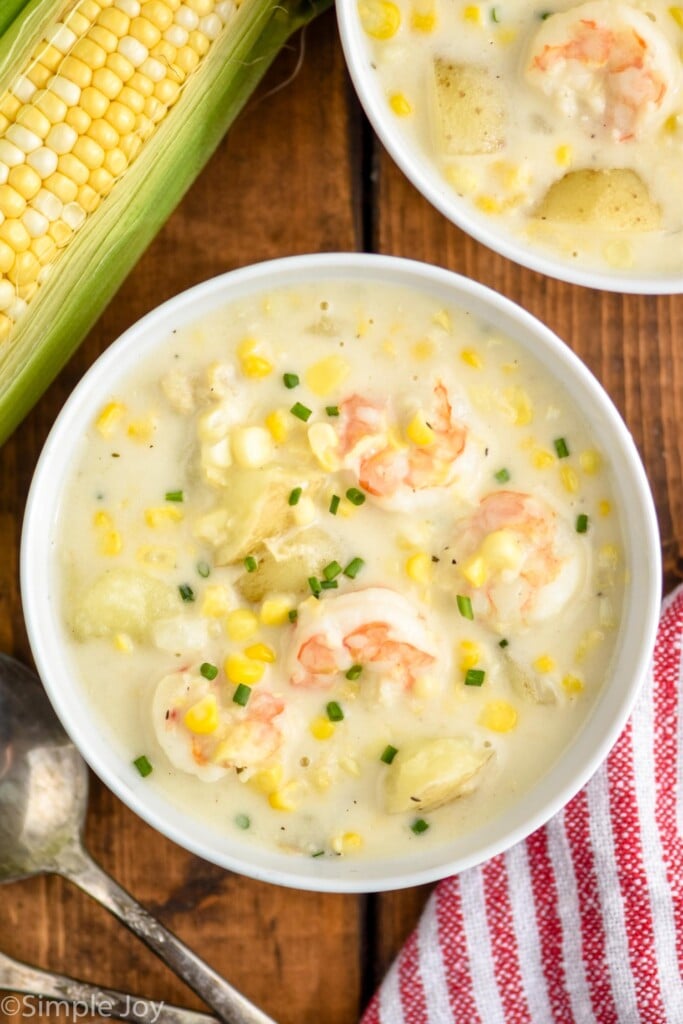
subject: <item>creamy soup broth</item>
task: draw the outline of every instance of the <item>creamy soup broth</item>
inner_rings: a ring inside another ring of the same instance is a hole
[[[372,47],[372,62],[383,97],[407,146],[413,147],[440,170],[445,184],[491,222],[491,227],[580,265],[655,274],[683,272],[683,210],[681,166],[683,155],[683,91],[682,86],[683,8],[657,0],[635,3],[592,0],[584,4],[515,2],[471,4],[452,0],[358,0],[358,12]]]
[[[112,745],[174,804],[225,833],[311,857],[400,855],[420,844],[445,842],[493,818],[542,777],[582,726],[609,669],[619,620],[625,569],[610,469],[570,399],[534,358],[487,324],[416,291],[371,283],[334,281],[248,298],[172,334],[112,389],[81,444],[63,498],[58,538],[64,626],[70,655],[104,742]]]

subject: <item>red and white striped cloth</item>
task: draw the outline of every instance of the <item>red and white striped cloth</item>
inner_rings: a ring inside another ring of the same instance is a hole
[[[552,821],[504,854],[438,884],[419,922],[363,1016],[362,1024],[683,1024],[683,789],[683,658],[683,586],[664,603],[652,669],[628,724],[605,763],[582,791]]]

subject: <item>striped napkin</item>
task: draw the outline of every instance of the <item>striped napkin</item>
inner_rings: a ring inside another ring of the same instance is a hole
[[[523,842],[485,864],[444,880],[436,887],[419,922],[363,1016],[362,1024],[683,1024],[683,841],[683,718],[678,705],[683,682],[683,586],[664,602],[652,668],[630,721],[603,766],[562,812]]]

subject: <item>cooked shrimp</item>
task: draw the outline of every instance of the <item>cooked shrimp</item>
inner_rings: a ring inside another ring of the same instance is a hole
[[[455,581],[471,599],[476,615],[487,620],[494,628],[504,631],[512,626],[532,625],[559,613],[574,595],[582,579],[584,548],[573,531],[545,501],[525,493],[502,490],[485,496],[472,516],[459,524],[459,532],[448,552],[456,568],[455,575],[447,571],[450,585]]]
[[[288,663],[290,683],[295,686],[327,688],[331,686],[354,665],[362,665],[363,672],[398,684],[404,688],[410,688],[419,676],[432,666],[440,655],[438,644],[425,619],[411,602],[394,591],[383,588],[368,588],[351,593],[316,601],[312,599],[301,606],[295,631],[292,638]]]
[[[680,83],[680,62],[665,36],[647,15],[627,5],[603,0],[596,0],[550,16],[542,24],[531,43],[526,70],[527,80],[556,102],[565,116],[578,119],[590,134],[602,127],[616,142],[627,142],[658,126],[667,115]]]
[[[454,418],[446,387],[439,381],[434,388],[429,424],[433,437],[430,443],[423,446],[405,445],[398,438],[398,431],[391,419],[385,405],[356,394],[342,402],[340,408],[340,450],[344,465],[354,471],[361,487],[376,497],[390,498],[402,488],[417,490],[447,485],[453,479],[455,462],[464,450],[467,438],[467,428]]]
[[[276,721],[286,707],[279,697],[262,688],[254,691],[245,707],[226,703],[221,694],[222,686],[216,681],[208,681],[197,672],[185,669],[166,676],[158,683],[153,700],[152,716],[157,739],[171,762],[178,769],[208,781],[215,781],[231,770],[236,770],[244,781],[277,751],[282,739],[280,724]],[[197,727],[197,721],[205,723]]]

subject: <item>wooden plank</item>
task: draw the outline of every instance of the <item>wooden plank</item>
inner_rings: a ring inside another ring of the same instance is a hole
[[[45,436],[64,400],[90,363],[122,331],[156,304],[198,281],[256,260],[321,249],[352,249],[358,247],[352,180],[354,169],[348,146],[350,129],[345,72],[332,12],[308,29],[302,69],[297,69],[300,41],[295,40],[276,63],[259,92],[197,182],[124,285],[88,339],[34,411],[0,453],[0,611],[3,648],[29,661],[16,584],[18,532],[31,473]],[[283,1024],[320,1024],[347,1024],[357,1018],[360,1003],[362,898],[296,892],[259,883],[222,871],[182,851],[141,822],[97,782],[93,784],[86,839],[97,859],[124,885],[226,977]],[[53,969],[157,998],[198,1007],[200,1002],[134,938],[91,901],[58,878],[28,880],[3,890],[0,906],[0,948],[12,955]]]

